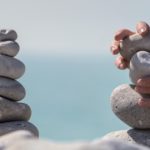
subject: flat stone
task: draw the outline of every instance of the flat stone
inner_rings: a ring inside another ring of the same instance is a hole
[[[130,68],[129,66],[130,70],[129,68],[130,72],[130,78],[132,82],[136,84],[137,80],[140,78],[141,78],[145,77],[150,76],[150,52],[142,51],[140,51],[138,52],[132,56],[130,63]]]
[[[0,137],[0,150],[5,149],[5,148],[10,146],[14,144],[16,141],[18,143],[20,141],[28,139],[28,140],[31,139],[35,139],[35,137],[31,132],[23,130],[18,131],[12,132]]]
[[[9,40],[14,41],[17,39],[17,34],[15,30],[11,29],[1,29],[0,32],[0,41],[5,41]]]
[[[9,78],[13,79],[17,79],[23,75],[25,71],[25,65],[20,61],[12,57],[1,55],[0,56],[0,76],[8,77]]]
[[[101,140],[101,141],[97,143],[89,142],[64,142],[66,143],[60,142],[53,142],[45,140],[42,140],[30,139],[28,140],[24,140],[16,142],[10,146],[6,147],[7,148],[3,150],[149,150],[149,148],[141,145],[128,143],[123,141],[114,139],[108,140]]]
[[[134,86],[132,85],[123,84],[114,89],[111,96],[111,106],[113,111],[116,115],[119,118],[125,123],[134,128],[145,129],[146,129],[150,128],[150,108],[144,108],[139,106],[138,103],[139,99],[144,98],[150,98],[148,95],[141,95],[134,90]]]
[[[13,57],[16,56],[19,51],[20,48],[17,42],[11,41],[0,41],[0,54],[1,54]]]
[[[144,36],[138,35],[140,34],[135,34],[130,36],[122,41],[120,45],[121,51],[120,49],[120,54],[129,61],[130,61],[131,57],[138,51],[144,50],[150,52],[150,33]]]
[[[18,81],[11,79],[3,77],[0,77],[0,96],[7,98],[11,100],[18,101],[24,98],[25,96],[25,90],[24,88]]]
[[[22,103],[18,103],[13,101],[7,100],[6,98],[0,97],[0,122],[15,121],[23,121],[21,120],[25,121],[29,120],[31,115],[31,111],[30,107],[26,104]]]
[[[22,121],[14,121],[10,122],[0,123],[0,136],[2,136],[6,134],[11,133],[15,131],[21,131],[19,130],[27,131],[31,132],[35,137],[38,137],[39,135],[38,129],[31,123],[30,122]]]
[[[150,147],[150,130],[145,130],[129,129],[131,130],[127,130],[115,131],[107,134],[101,139],[117,139],[121,140],[125,142],[133,143],[137,143],[142,145]]]

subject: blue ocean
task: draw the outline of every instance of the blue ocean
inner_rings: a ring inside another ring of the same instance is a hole
[[[33,55],[29,56],[25,56],[22,54],[17,57],[26,64],[26,71],[23,77],[19,80],[23,85],[26,88],[27,94],[23,101],[31,106],[32,110],[32,116],[30,121],[38,127],[40,133],[40,137],[49,139],[54,140],[68,141],[69,140],[88,140],[95,139],[101,137],[111,131],[120,130],[130,128],[123,123],[115,116],[111,110],[110,101],[110,96],[113,89],[119,85],[125,83],[129,83],[128,70],[124,71],[121,71],[116,68],[114,64],[114,57],[110,56],[50,56],[52,55],[44,56],[43,55],[39,56]]]

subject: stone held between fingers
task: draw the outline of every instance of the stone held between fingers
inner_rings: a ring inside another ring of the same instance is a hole
[[[120,44],[120,49],[121,47],[120,53],[126,60],[130,61],[130,60],[135,53],[141,50],[144,50],[150,52],[150,33],[144,36],[144,37],[138,34],[134,34],[130,36],[129,37],[124,39]]]
[[[138,79],[150,76],[150,52],[144,51],[140,51],[138,52],[132,56],[129,67],[129,73],[131,81],[135,84],[136,84]]]

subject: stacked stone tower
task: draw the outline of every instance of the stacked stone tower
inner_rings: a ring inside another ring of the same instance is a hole
[[[29,120],[31,115],[31,111],[30,107],[26,104],[18,102],[18,101],[22,100],[25,96],[25,90],[24,88],[16,79],[20,78],[24,73],[25,71],[25,67],[23,63],[14,57],[16,56],[19,51],[19,46],[16,41],[17,37],[17,33],[13,30],[7,30],[3,29],[5,30],[0,30],[0,136],[13,131],[22,130],[27,130],[34,134],[36,136],[38,136],[38,131],[36,127],[32,124],[27,121]]]
[[[132,82],[130,85],[126,84],[121,85],[114,89],[111,96],[111,104],[113,112],[117,115],[117,117],[132,128],[128,130],[116,131],[108,134],[103,138],[119,138],[126,141],[142,144],[150,147],[150,107],[141,107],[139,104],[139,100],[142,99],[150,99],[150,95],[146,94],[142,94],[138,93],[135,89],[135,83],[136,85],[138,79],[150,76],[150,34],[147,35],[143,37],[137,34],[130,36],[124,40],[122,42],[120,46],[121,48],[120,54],[130,62],[129,69],[129,75]]]

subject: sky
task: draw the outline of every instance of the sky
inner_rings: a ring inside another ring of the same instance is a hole
[[[53,55],[51,54],[60,55],[82,55],[80,56],[89,55],[109,55],[109,47],[112,41],[114,33],[119,29],[124,28],[129,28],[134,30],[137,22],[142,20],[149,23],[149,6],[150,2],[146,0],[139,1],[135,0],[128,0],[124,1],[118,0],[57,0],[12,0],[14,1],[6,0],[0,0],[1,7],[0,12],[1,24],[1,28],[12,28],[16,30],[19,36],[18,41],[21,47],[24,51],[21,53],[31,55]]]

